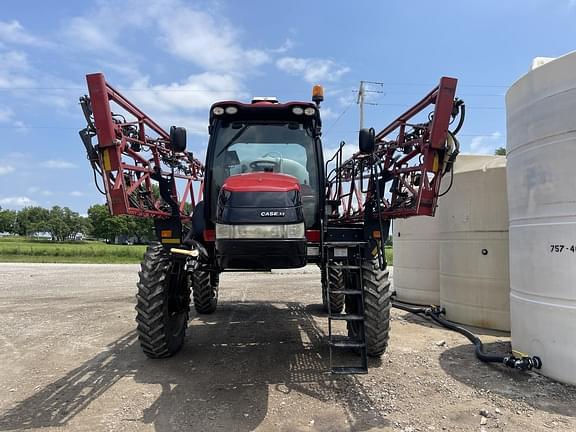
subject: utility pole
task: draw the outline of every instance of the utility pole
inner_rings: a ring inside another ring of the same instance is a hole
[[[357,100],[357,104],[359,104],[360,120],[360,129],[363,129],[364,125],[364,106],[365,100],[364,102],[365,92],[365,81],[360,81],[360,83]]]
[[[365,99],[366,93],[384,93],[380,90],[366,90],[366,84],[371,84],[378,85],[383,88],[383,83],[379,82],[367,81],[361,80],[358,92],[357,99],[357,104],[359,105],[360,119],[360,129],[364,128],[364,104],[373,105],[377,105],[374,103],[366,102]]]

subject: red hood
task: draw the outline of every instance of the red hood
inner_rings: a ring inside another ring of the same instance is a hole
[[[296,190],[300,191],[300,185],[295,177],[286,174],[263,172],[255,172],[235,175],[228,177],[225,181],[222,187],[225,190],[232,192],[286,192]]]

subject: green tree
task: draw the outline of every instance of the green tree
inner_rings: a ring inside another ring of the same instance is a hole
[[[106,239],[107,241],[114,240],[114,236],[112,233],[111,221],[112,217],[106,205],[96,204],[88,208],[88,218],[92,227],[91,235],[97,238]]]
[[[109,242],[113,242],[119,236],[136,236],[141,241],[152,238],[154,233],[153,228],[153,221],[149,218],[138,218],[130,216],[112,216],[109,211],[107,205],[93,205],[88,210],[88,216],[89,222],[92,228],[91,235],[95,237],[105,239]]]
[[[29,236],[35,233],[48,231],[47,223],[49,215],[49,211],[41,207],[35,206],[33,207],[25,207],[17,213],[16,222],[16,233],[22,236]]]
[[[506,148],[502,147],[500,147],[496,149],[494,154],[497,155],[501,156],[505,156],[506,154]]]
[[[155,237],[154,227],[154,223],[152,218],[140,218],[132,217],[133,229],[132,233],[139,239],[139,242],[145,242],[150,240]]]
[[[16,222],[17,212],[12,210],[6,209],[2,210],[0,206],[0,232],[16,233]]]
[[[67,207],[62,208],[58,206],[54,206],[49,212],[46,226],[51,235],[53,240],[63,241],[68,240],[75,236],[82,229],[82,223],[80,215]]]

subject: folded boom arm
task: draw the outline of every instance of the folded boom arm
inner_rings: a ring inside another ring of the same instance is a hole
[[[438,85],[420,101],[375,135],[375,145],[372,153],[357,153],[347,160],[343,160],[342,153],[343,144],[330,162],[335,162],[335,167],[327,173],[327,198],[332,207],[332,213],[327,216],[332,223],[346,223],[376,220],[387,220],[422,215],[434,216],[440,191],[441,178],[451,171],[453,163],[459,151],[459,144],[454,135],[460,130],[464,119],[465,109],[463,102],[455,98],[457,79],[443,77]],[[433,109],[424,121],[418,123],[413,120],[432,105]],[[448,129],[457,117],[459,122],[452,132]]]
[[[195,158],[193,154],[171,144],[171,136],[161,127],[105,81],[103,74],[98,73],[86,76],[90,95],[79,98],[88,126],[79,132],[96,176],[102,177],[105,194],[111,214],[158,218],[177,217],[187,221],[190,212],[201,198],[204,168],[201,162]],[[194,193],[194,184],[200,184],[198,195]],[[97,141],[96,146],[91,143],[95,136]]]

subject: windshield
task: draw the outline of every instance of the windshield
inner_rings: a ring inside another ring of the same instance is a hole
[[[298,123],[261,124],[245,123],[234,123],[230,124],[222,124],[217,130],[214,143],[214,158],[212,166],[211,191],[210,201],[212,220],[216,214],[217,196],[224,182],[229,176],[243,173],[258,172],[270,172],[287,174],[295,177],[301,185],[301,190],[306,226],[313,227],[318,211],[318,163],[315,147],[315,141],[310,131]]]

